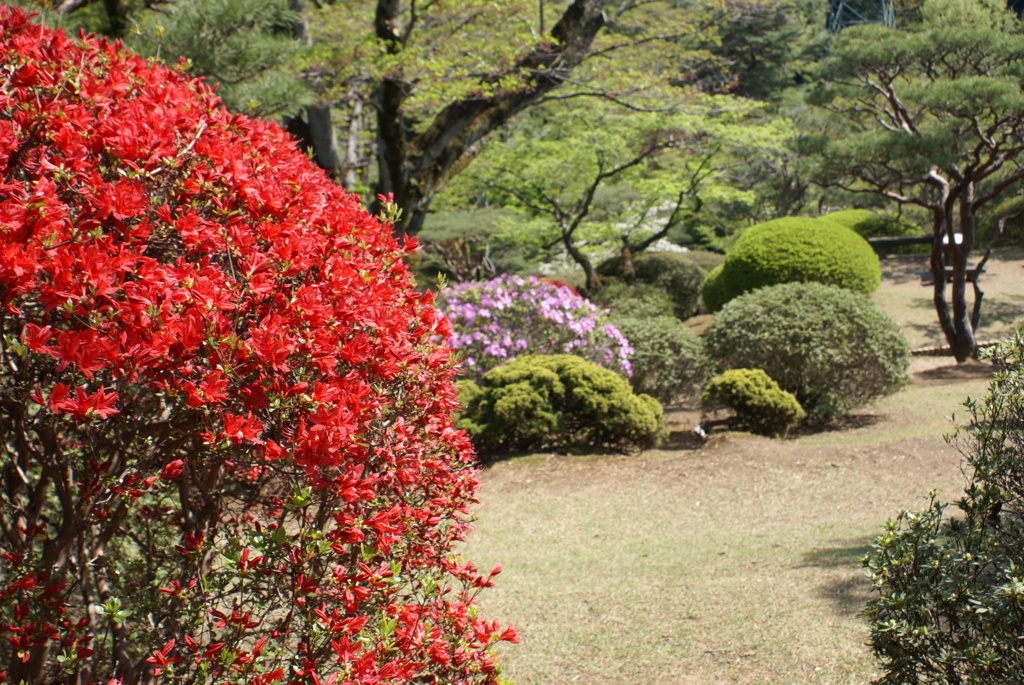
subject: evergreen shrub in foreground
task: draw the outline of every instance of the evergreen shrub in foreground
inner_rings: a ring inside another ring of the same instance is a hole
[[[932,492],[930,505],[923,511],[905,512],[887,524],[865,563],[876,591],[865,612],[871,628],[871,646],[881,664],[882,676],[874,682],[884,685],[1019,683],[1024,672],[1024,649],[1021,644],[1024,607],[1024,341],[1019,335],[982,355],[990,355],[1000,363],[985,398],[966,401],[970,421],[951,438],[965,457],[964,471],[967,481],[963,496],[951,507]]]
[[[794,394],[810,419],[821,420],[840,414],[902,388],[906,381],[910,357],[909,346],[900,327],[884,313],[876,310],[868,296],[840,288],[816,283],[788,283],[754,291],[729,302],[715,317],[702,336],[705,348],[718,370],[737,369],[762,369],[786,391]]]
[[[466,381],[461,392],[464,408],[458,425],[470,433],[478,450],[483,453],[522,450],[604,447],[616,449],[653,447],[660,441],[663,430],[663,412],[660,404],[649,395],[635,395],[627,381],[615,373],[574,355],[531,355],[519,358],[485,374],[478,384]]]
[[[465,534],[477,485],[471,444],[454,426],[453,350],[435,341],[449,329],[426,295],[416,293],[389,224],[379,222],[309,162],[276,125],[227,113],[207,86],[94,39],[78,41],[31,23],[20,10],[0,6],[0,314],[0,679],[10,683],[204,683],[262,685],[277,683],[498,683],[493,644],[516,636],[477,615],[473,598],[491,579],[454,555]]]

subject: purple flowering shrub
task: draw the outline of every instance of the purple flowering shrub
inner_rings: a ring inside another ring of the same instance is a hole
[[[439,297],[438,306],[446,315],[454,332],[449,342],[462,353],[465,377],[478,379],[489,370],[523,355],[548,354],[573,354],[611,370],[631,375],[629,357],[633,351],[628,341],[610,321],[606,313],[568,287],[556,285],[536,278],[505,275],[488,281],[461,283],[445,289]]]

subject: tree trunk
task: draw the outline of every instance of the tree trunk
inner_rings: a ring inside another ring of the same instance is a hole
[[[350,114],[346,146],[343,185],[349,192],[353,192],[358,186],[358,171],[363,165],[359,155],[359,135],[362,124],[363,101],[356,97]]]
[[[531,75],[527,86],[514,91],[500,91],[488,97],[470,97],[451,103],[437,115],[426,130],[408,140],[402,107],[409,88],[397,78],[383,80],[378,95],[378,156],[379,172],[376,194],[393,194],[394,200],[403,210],[403,219],[396,227],[396,233],[414,235],[421,229],[432,199],[450,177],[459,171],[488,135],[503,126],[513,117],[562,84],[588,53],[593,40],[605,23],[603,7],[607,0],[573,0],[551,32],[552,42],[541,45],[518,61],[513,68],[481,79],[486,83],[496,82],[508,72],[517,71]],[[379,39],[384,40],[391,50],[400,50],[394,39],[397,34],[398,3],[393,0],[378,0],[376,26]]]
[[[331,117],[331,103],[327,101],[321,101],[307,108],[307,115],[309,135],[309,139],[317,164],[329,174],[331,178],[337,180],[341,178],[342,171],[336,136]]]
[[[947,203],[944,211],[936,212],[930,266],[933,279],[933,300],[941,329],[949,346],[951,354],[960,364],[976,356],[977,346],[971,312],[966,303],[967,281],[966,274],[971,245],[968,239],[973,240],[973,216],[969,208],[960,212],[959,221],[953,221],[952,203]],[[944,252],[951,256],[949,267],[952,278],[949,301],[946,300],[947,279]],[[961,227],[961,244],[956,244],[955,231],[951,228],[957,225]],[[942,243],[944,236],[949,248]],[[960,198],[961,203],[968,198]]]

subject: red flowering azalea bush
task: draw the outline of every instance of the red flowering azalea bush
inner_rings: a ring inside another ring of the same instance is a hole
[[[477,616],[473,597],[492,581],[451,551],[468,530],[468,508],[477,487],[470,444],[449,418],[456,405],[452,351],[435,340],[451,332],[426,295],[416,294],[389,225],[375,220],[303,158],[275,125],[228,114],[206,86],[101,42],[70,39],[29,22],[20,10],[0,7],[0,632],[0,683],[495,683],[493,644],[516,636]]]

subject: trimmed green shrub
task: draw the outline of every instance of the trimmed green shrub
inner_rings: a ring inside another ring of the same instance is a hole
[[[865,239],[876,237],[926,235],[920,229],[898,221],[889,220],[879,216],[873,211],[865,209],[852,209],[831,213],[823,216],[818,219],[844,226],[852,230]],[[926,253],[930,251],[930,244],[895,246],[886,249],[890,254],[915,254]]]
[[[457,426],[468,431],[479,452],[491,454],[499,451],[596,447],[620,449],[631,447],[651,448],[660,441],[663,431],[663,413],[660,404],[651,396],[634,394],[627,381],[612,371],[573,355],[531,355],[519,358],[484,374],[477,387],[464,389],[465,405]]]
[[[783,436],[805,413],[795,397],[781,388],[770,376],[760,369],[731,369],[712,379],[702,395],[702,404],[706,409],[723,405],[734,410],[738,419],[754,432],[772,437]]]
[[[702,340],[717,369],[761,368],[784,389],[794,394],[810,418],[820,420],[844,413],[873,399],[898,390],[905,384],[910,355],[909,346],[900,327],[885,314],[875,309],[868,296],[832,286],[815,283],[789,283],[762,289],[739,297],[727,304],[705,330]]]
[[[705,275],[704,270],[688,257],[688,253],[663,252],[649,253],[645,252],[634,256],[632,260],[636,283],[644,283],[657,286],[665,290],[673,301],[673,314],[682,321],[701,312],[701,288]],[[600,276],[623,279],[622,257],[615,257],[604,262],[596,268]]]
[[[818,282],[866,293],[873,292],[880,284],[881,272],[877,255],[866,241],[849,228],[819,219],[788,217],[750,227],[737,241],[726,257],[718,286],[727,302],[740,295],[766,286],[792,282]]]
[[[1024,467],[1024,341],[1019,336],[985,353],[1000,362],[986,397],[965,403],[971,420],[951,438],[965,457],[964,472],[968,479],[963,495],[951,510],[934,495],[925,511],[905,512],[888,522],[865,563],[876,592],[864,612],[871,628],[870,642],[883,674],[876,682],[891,685],[946,684],[983,685],[1021,682],[1024,664],[1021,636],[1024,623]]]
[[[663,403],[670,403],[681,397],[697,396],[711,375],[711,364],[698,337],[685,325],[673,316],[637,317],[612,318],[620,332],[628,339],[634,351],[630,358],[633,374],[629,380],[634,392],[649,394]]]
[[[702,298],[705,309],[709,312],[717,312],[728,300],[723,286],[722,273],[724,269],[724,263],[709,271],[702,285]]]
[[[617,318],[634,317],[643,318],[648,317],[673,316],[674,304],[668,293],[661,287],[645,283],[630,284],[615,282],[607,285],[591,295],[589,299],[601,308],[606,309],[614,322]]]

